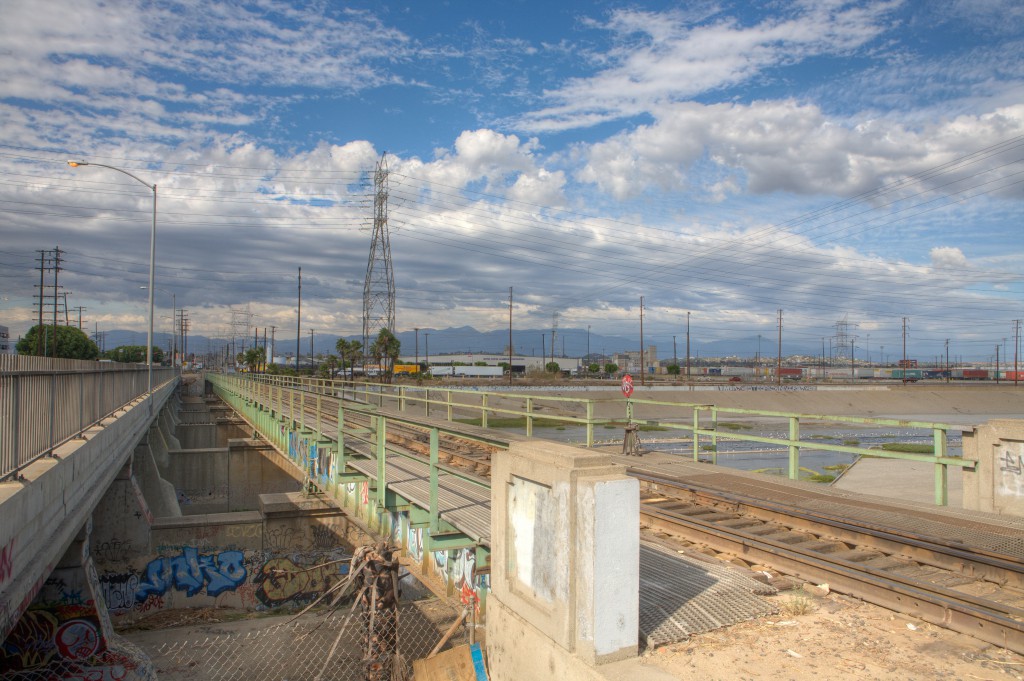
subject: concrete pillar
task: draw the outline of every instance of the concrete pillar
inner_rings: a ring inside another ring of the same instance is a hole
[[[964,509],[1024,517],[1024,420],[999,419],[990,421],[975,428],[972,432],[963,432],[963,455],[965,459],[975,461],[974,471],[964,469],[963,486]]]
[[[157,676],[152,663],[146,655],[114,633],[90,552],[90,520],[71,544],[45,583],[35,601],[23,615],[0,648],[0,674],[17,678],[48,678],[156,680]]]
[[[105,567],[122,572],[125,565],[134,559],[150,553],[150,530],[154,519],[154,515],[147,502],[132,468],[131,458],[121,470],[93,511],[94,524],[90,541],[92,557],[101,570]]]
[[[166,443],[168,450],[176,450],[181,449],[181,444],[175,435],[175,429],[177,424],[177,420],[173,413],[177,410],[170,405],[162,410],[159,419],[159,427]]]
[[[135,478],[152,513],[156,517],[172,517],[182,515],[174,487],[171,483],[163,478],[154,458],[149,442],[149,437],[135,447],[132,469],[135,473]],[[152,435],[155,429],[150,429],[149,434]]]
[[[624,467],[612,463],[609,455],[544,441],[518,442],[492,460],[492,556],[487,645],[493,680],[532,678],[592,678],[599,665],[636,656],[638,647],[639,609],[639,482],[626,476]]]

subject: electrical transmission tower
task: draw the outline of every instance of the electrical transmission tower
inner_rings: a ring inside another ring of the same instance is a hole
[[[853,345],[859,337],[851,332],[851,326],[854,330],[860,325],[848,322],[846,314],[842,319],[836,322],[835,327],[836,331],[833,337],[833,352],[834,360],[838,362],[852,359],[853,353]]]
[[[383,153],[374,173],[374,211],[373,232],[363,294],[363,350],[367,352],[381,329],[385,328],[393,332],[395,327],[395,288],[391,257],[388,223],[388,170],[384,153]]]

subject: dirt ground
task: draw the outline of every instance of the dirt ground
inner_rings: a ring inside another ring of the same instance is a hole
[[[644,663],[659,668],[681,679],[700,679],[704,681],[785,680],[789,681],[852,680],[916,681],[981,679],[995,681],[1024,680],[1024,656],[1005,651],[973,638],[834,593],[817,598],[799,590],[779,593],[780,615],[735,625],[728,628],[695,636],[688,641],[645,652]]]

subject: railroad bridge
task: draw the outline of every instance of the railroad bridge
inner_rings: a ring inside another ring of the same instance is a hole
[[[936,564],[941,550],[919,538],[946,535],[959,523],[967,527],[952,558],[985,579],[1021,584],[1024,486],[1017,482],[1024,424],[1008,421],[979,426],[719,407],[712,403],[557,396],[240,375],[177,376],[173,371],[155,371],[154,390],[146,391],[143,371],[82,363],[21,365],[3,367],[0,418],[0,610],[8,675],[48,655],[79,656],[76,670],[128,669],[132,678],[151,678],[147,657],[114,634],[114,625],[159,610],[208,605],[272,609],[308,603],[344,572],[336,566],[354,546],[381,536],[401,548],[405,569],[437,593],[460,596],[474,620],[486,621],[492,679],[556,674],[595,679],[629,675],[637,650],[767,612],[756,594],[772,587],[640,541],[640,525],[678,528],[683,518],[713,546],[766,563],[797,543],[722,514],[723,501],[702,509],[693,501],[717,488],[732,491],[725,506],[753,508],[758,495],[802,508],[810,526],[827,522],[822,506],[851,526],[906,521],[917,530],[919,560]],[[865,453],[858,445],[801,438],[802,429],[822,421],[917,429],[933,443],[931,453],[871,452],[931,469],[933,508],[890,506],[801,484],[801,452]],[[916,598],[914,614],[1022,652],[1021,604],[1001,606],[994,618],[978,619],[984,604],[954,604],[946,592],[925,603],[921,585],[904,581],[900,587],[874,585],[875,599],[890,608]],[[792,484],[713,466],[726,440],[777,450]],[[627,427],[645,433],[671,431],[687,443],[685,455],[629,452],[601,445],[599,434]],[[842,565],[785,554],[787,572],[855,591],[861,587]],[[726,428],[726,418],[774,419],[782,433],[747,434]],[[948,510],[950,471],[962,471],[964,504],[977,512]],[[551,426],[573,430],[577,446],[533,437],[536,427]],[[964,433],[964,456],[950,455],[949,437]],[[745,537],[726,536],[729,527],[749,527]],[[521,433],[495,428],[511,419]],[[524,645],[547,654],[523,657]]]

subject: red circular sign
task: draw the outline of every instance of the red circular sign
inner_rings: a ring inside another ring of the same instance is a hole
[[[621,388],[622,392],[627,398],[631,396],[633,392],[633,380],[630,374],[625,374],[622,379]]]

